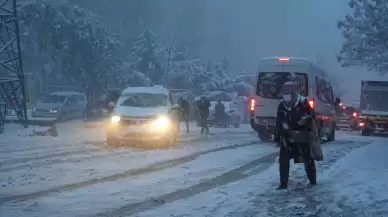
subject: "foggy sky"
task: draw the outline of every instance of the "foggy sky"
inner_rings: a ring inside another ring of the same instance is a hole
[[[141,17],[142,25],[149,27],[161,38],[165,36],[166,31],[177,36],[179,42],[189,45],[190,50],[206,62],[208,59],[219,60],[226,56],[230,59],[231,72],[238,73],[241,69],[255,74],[259,59],[266,56],[301,56],[320,61],[332,73],[336,75],[341,81],[341,89],[348,91],[346,98],[358,100],[359,96],[360,79],[380,79],[376,73],[370,73],[365,70],[353,68],[341,68],[336,60],[336,56],[339,52],[342,40],[341,34],[336,25],[336,21],[343,18],[348,10],[347,0],[212,0],[137,0],[137,4],[146,4],[150,11],[147,16]],[[128,3],[136,0],[96,0],[92,1],[78,0],[70,0],[75,1],[99,14],[103,23],[107,24],[115,31],[120,28],[122,39],[138,34],[129,26],[140,25],[136,19],[128,26],[129,15],[138,9],[130,8]],[[384,80],[388,80],[386,75]]]

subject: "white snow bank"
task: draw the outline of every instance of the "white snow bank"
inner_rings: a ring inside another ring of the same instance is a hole
[[[333,186],[333,193],[336,199],[336,203],[340,206],[345,207],[345,213],[348,209],[359,214],[364,213],[365,216],[373,216],[377,215],[382,216],[388,216],[388,140],[386,139],[380,139],[371,144],[362,148],[358,149],[339,160],[331,167],[323,177],[327,181]]]

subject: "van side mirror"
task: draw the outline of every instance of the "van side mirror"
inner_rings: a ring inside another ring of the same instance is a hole
[[[179,104],[175,104],[171,106],[170,109],[172,110],[176,110],[180,109],[180,105]]]
[[[341,102],[340,98],[336,97],[335,102],[335,106],[339,106],[341,103]]]

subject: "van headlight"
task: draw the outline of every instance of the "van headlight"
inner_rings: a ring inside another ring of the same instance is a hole
[[[111,122],[113,123],[117,123],[120,122],[121,118],[121,117],[117,115],[113,115],[111,118]]]
[[[153,126],[158,129],[165,129],[169,127],[170,123],[170,121],[168,117],[163,116],[158,118],[153,122]]]

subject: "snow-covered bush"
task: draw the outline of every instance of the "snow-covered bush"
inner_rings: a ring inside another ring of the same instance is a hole
[[[342,32],[345,42],[342,46],[338,60],[343,66],[366,66],[369,70],[373,70],[385,75],[388,69],[388,43],[387,39],[388,31],[388,18],[387,14],[388,8],[388,1],[384,0],[350,0],[349,5],[353,12],[354,13],[346,15],[345,19],[338,21],[338,27]]]

